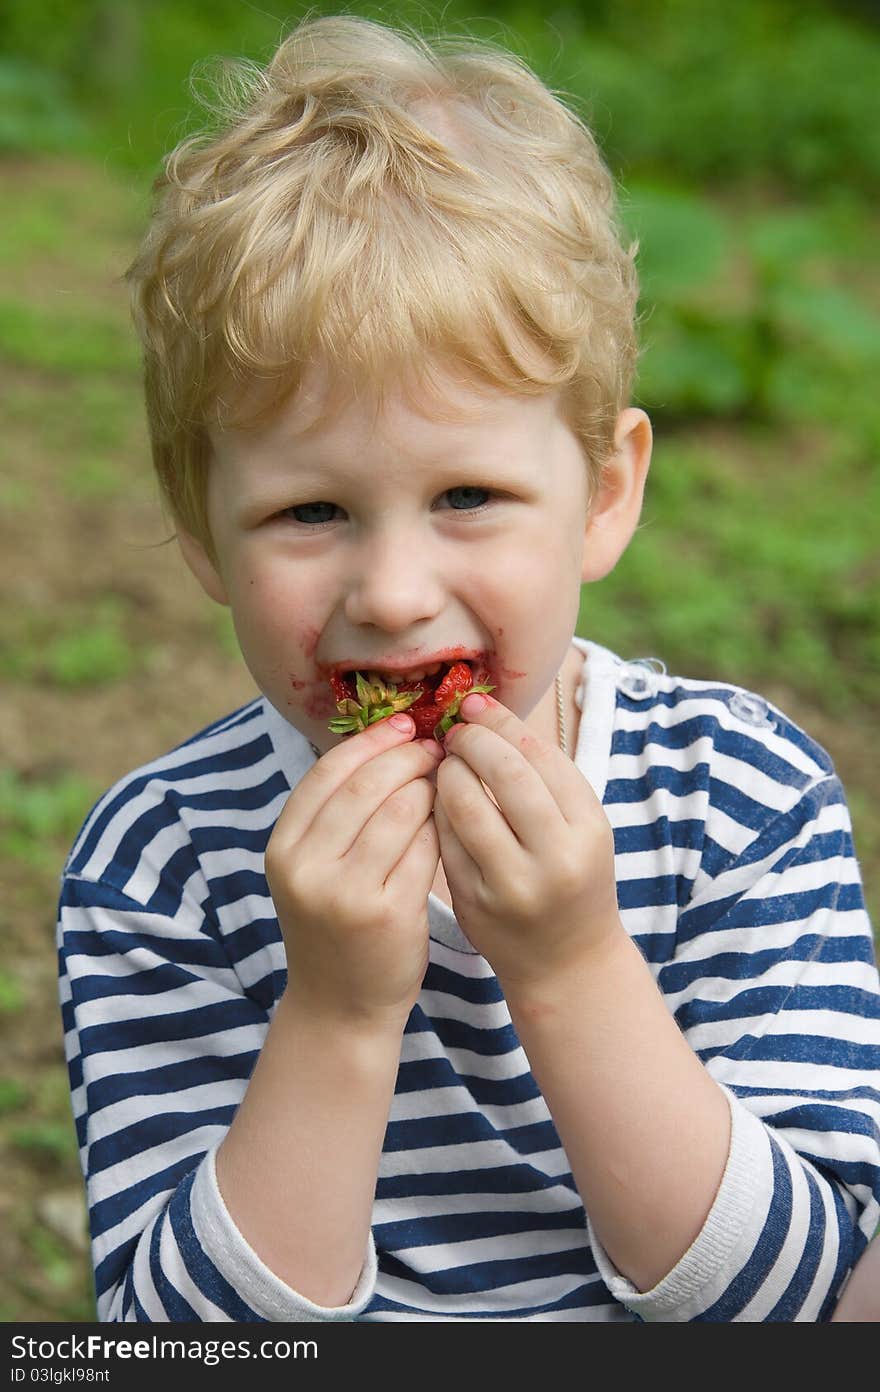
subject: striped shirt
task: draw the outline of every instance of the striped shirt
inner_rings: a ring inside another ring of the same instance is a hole
[[[828,754],[767,701],[734,686],[674,677],[577,638],[584,660],[575,761],[601,801],[614,831],[620,913],[682,1032],[730,1102],[733,1140],[720,1188],[700,1235],[656,1287],[642,1293],[615,1269],[585,1214],[565,1155],[490,966],[468,943],[445,903],[429,899],[430,964],[403,1037],[398,1075],[377,1178],[370,1239],[358,1285],[346,1306],[320,1307],[290,1288],[266,1267],[236,1228],[217,1187],[214,1158],[245,1090],[286,976],[285,953],[262,865],[268,837],[292,787],[315,761],[309,743],[261,697],[121,781],[92,809],[64,867],[59,917],[60,991],[72,1097],[89,1205],[98,1317],[105,1321],[469,1320],[562,1321],[823,1321],[880,1218],[880,987],[845,797]]]

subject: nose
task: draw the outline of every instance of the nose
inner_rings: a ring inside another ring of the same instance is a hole
[[[414,529],[387,526],[364,540],[352,560],[345,603],[346,618],[352,625],[370,625],[390,633],[399,633],[434,617],[442,610],[445,598],[441,563],[429,539]]]

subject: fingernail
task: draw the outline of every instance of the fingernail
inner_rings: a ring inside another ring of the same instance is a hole
[[[462,714],[473,717],[485,709],[490,703],[486,696],[482,694],[473,694],[466,697],[462,703],[460,709]]]
[[[420,741],[421,744],[432,757],[439,762],[444,756],[444,750],[442,745],[434,739]]]
[[[390,717],[389,723],[396,729],[402,732],[410,732],[415,728],[413,718],[405,713],[396,713]]]

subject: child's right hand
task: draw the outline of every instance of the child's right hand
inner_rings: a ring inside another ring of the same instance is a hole
[[[390,1024],[402,1028],[417,997],[428,962],[427,900],[439,863],[439,844],[432,813],[436,785],[431,777],[442,758],[442,748],[433,741],[415,741],[413,720],[406,716],[410,729],[399,730],[387,719],[342,742],[322,756],[292,791],[267,845],[265,869],[286,946],[288,969],[287,997],[309,1012],[354,1024]]]

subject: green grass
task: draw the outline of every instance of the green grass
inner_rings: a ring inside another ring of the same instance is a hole
[[[42,307],[27,301],[7,300],[0,301],[0,356],[13,366],[38,368],[52,372],[80,374],[131,372],[138,363],[138,355],[131,335],[115,315],[99,316],[88,302],[67,301],[63,306]]]
[[[28,780],[8,769],[0,769],[0,854],[23,866],[29,866],[35,871],[57,870],[60,860],[100,791],[96,784],[74,773],[63,772],[52,778]],[[23,1002],[22,991],[16,980],[5,971],[0,974],[0,1014],[19,1008]]]
[[[20,1110],[25,1107],[28,1102],[30,1094],[26,1086],[17,1079],[0,1077],[0,1116],[5,1116]]]
[[[12,1127],[9,1134],[11,1145],[29,1160],[49,1171],[76,1157],[77,1151],[75,1133],[68,1119],[48,1119],[25,1123]]]
[[[126,606],[112,595],[105,595],[89,604],[74,604],[60,615],[20,612],[8,614],[0,623],[0,675],[23,682],[45,682],[67,690],[99,687],[133,677],[148,655],[133,644],[126,632]]]
[[[19,980],[8,969],[0,969],[0,1017],[14,1015],[23,1009],[26,999],[25,992]]]
[[[785,442],[763,432],[741,434],[710,447],[659,438],[640,530],[612,576],[601,586],[585,587],[579,628],[632,655],[649,647],[672,663],[692,667],[695,655],[704,674],[740,681],[768,680],[790,684],[824,707],[838,710],[875,700],[880,659],[880,593],[876,581],[876,518],[880,510],[880,476],[841,455],[847,467],[836,467],[834,436],[827,438],[827,453],[809,463],[791,455]]]

